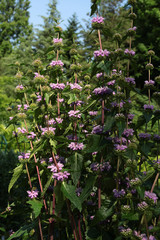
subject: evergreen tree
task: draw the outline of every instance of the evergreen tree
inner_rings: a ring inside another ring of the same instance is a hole
[[[43,58],[46,54],[47,49],[51,46],[54,35],[56,38],[56,34],[55,27],[59,24],[60,18],[60,14],[57,9],[57,1],[55,0],[51,0],[51,1],[48,5],[48,10],[47,17],[42,16],[44,22],[42,26],[41,24],[40,27],[43,29],[36,29],[37,31],[36,37],[34,45],[37,56],[38,57]]]
[[[144,82],[147,78],[147,72],[145,68],[146,58],[147,60],[146,55],[148,51],[148,50],[152,49],[155,53],[156,54],[153,58],[154,72],[153,70],[152,77],[154,81],[154,77],[158,75],[160,69],[159,65],[160,59],[160,38],[159,34],[160,30],[160,1],[158,0],[138,0],[134,7],[134,11],[137,15],[137,19],[135,20],[135,24],[137,27],[137,33],[135,37],[136,55],[136,63],[135,67],[136,75],[137,79],[136,79],[139,86],[143,87]],[[140,63],[144,62],[144,64],[143,65]]]
[[[21,38],[24,38],[29,35],[32,31],[32,26],[29,25],[29,12],[28,10],[30,6],[30,1],[28,0],[1,0],[0,5],[0,57],[1,57],[8,53],[11,53],[13,46],[14,45],[19,44],[21,40]]]
[[[78,41],[78,39],[80,31],[77,30],[80,30],[81,26],[78,21],[76,14],[74,13],[68,20],[68,24],[65,31],[63,32],[64,44],[65,56],[67,60],[70,60],[71,56],[70,55],[70,50],[76,48],[77,50],[77,44],[79,48],[80,46],[80,41]]]

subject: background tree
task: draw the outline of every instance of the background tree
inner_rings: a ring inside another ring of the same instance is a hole
[[[19,44],[21,40],[27,36],[29,36],[32,31],[32,27],[29,23],[29,13],[28,9],[30,8],[30,1],[28,0],[1,0],[0,5],[0,56],[2,57],[6,54],[11,52],[14,45]]]
[[[142,87],[143,86],[143,82],[147,79],[147,71],[145,70],[146,56],[147,52],[151,49],[154,50],[156,55],[153,58],[154,70],[152,75],[152,79],[153,78],[159,74],[158,72],[160,69],[159,64],[160,60],[159,55],[160,57],[160,38],[159,34],[160,28],[160,1],[158,0],[138,0],[134,7],[137,18],[135,21],[135,25],[137,26],[137,33],[135,38],[136,54],[136,63],[135,67],[136,77],[137,84]],[[144,64],[140,63],[144,62]]]
[[[43,25],[40,25],[41,29],[36,29],[36,31],[37,31],[35,40],[34,45],[35,50],[37,57],[44,58],[44,54],[45,55],[48,48],[50,47],[54,36],[57,37],[56,35],[55,28],[58,24],[59,25],[60,18],[60,14],[58,10],[57,9],[57,2],[56,0],[52,0],[48,5],[48,9],[47,16],[48,17],[42,16],[44,22]]]

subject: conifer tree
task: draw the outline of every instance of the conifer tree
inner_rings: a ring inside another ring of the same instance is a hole
[[[43,58],[46,53],[47,50],[51,45],[53,38],[54,37],[56,37],[56,33],[55,28],[56,27],[59,25],[60,18],[60,14],[57,9],[57,2],[56,0],[52,0],[48,5],[48,9],[47,16],[48,17],[42,16],[43,20],[43,24],[39,26],[43,29],[36,29],[37,31],[34,47],[37,55],[37,57]]]
[[[2,57],[6,54],[11,52],[13,48],[14,45],[19,44],[21,40],[27,36],[29,36],[32,31],[32,26],[30,26],[29,21],[29,13],[28,9],[30,8],[30,1],[28,0],[1,0],[0,3],[0,57]]]

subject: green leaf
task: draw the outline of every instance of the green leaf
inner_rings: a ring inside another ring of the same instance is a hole
[[[112,216],[113,212],[114,214],[114,207],[115,203],[109,208],[107,208],[103,206],[99,209],[98,209],[96,213],[95,218],[93,221],[93,224],[96,224],[100,222],[100,221],[104,221],[105,220],[109,217]]]
[[[106,120],[104,126],[104,131],[106,131],[110,130],[113,125],[115,121],[115,119],[112,115],[108,115],[107,117],[106,115]]]
[[[117,128],[118,127],[119,136],[120,138],[122,134],[126,126],[126,125],[125,121],[120,121],[116,122],[116,124]]]
[[[62,182],[61,189],[65,197],[69,199],[80,212],[82,209],[81,201],[80,200],[78,196],[77,198],[76,191],[76,187],[72,185],[68,185],[66,182]]]
[[[41,195],[43,197],[45,194],[47,190],[50,185],[53,178],[53,174],[51,174],[48,178],[48,180],[44,187],[43,191]]]
[[[43,203],[35,199],[32,200],[27,201],[27,203],[31,205],[31,209],[32,208],[35,215],[35,218],[38,217],[41,212],[41,211],[43,204]]]
[[[73,180],[73,182],[75,185],[76,186],[81,175],[82,168],[83,162],[83,156],[80,154],[76,152],[74,152],[76,153],[69,158],[69,159],[71,162],[71,176]]]
[[[144,117],[146,121],[146,123],[148,123],[152,117],[152,111],[151,113],[149,112],[144,112]]]
[[[122,219],[126,220],[135,221],[139,220],[139,214],[137,213],[130,213],[126,214],[122,214]]]
[[[153,143],[151,142],[144,141],[141,145],[140,147],[143,154],[147,156],[148,156],[148,155],[150,151],[153,146]]]
[[[56,199],[55,214],[57,214],[58,215],[60,211],[61,211],[64,204],[64,198],[63,194],[61,190],[61,184],[59,183],[58,182],[55,188],[54,186],[55,196],[56,194]]]
[[[92,16],[98,9],[97,3],[93,3],[91,7],[91,12],[90,16]]]
[[[70,94],[70,96],[69,94],[70,98],[67,103],[70,104],[73,102],[76,102],[77,100],[77,98],[75,94]]]
[[[70,130],[73,130],[72,123],[72,121],[66,129],[64,133],[65,136]]]
[[[81,111],[82,113],[86,112],[89,108],[96,104],[97,100],[94,100],[89,104]]]
[[[19,166],[14,169],[14,172],[11,180],[9,184],[8,191],[9,193],[11,189],[22,173],[23,171],[23,164],[20,164]]]
[[[81,194],[79,198],[82,204],[88,197],[88,195],[89,197],[92,190],[93,190],[93,186],[94,186],[96,180],[96,176],[89,176],[87,180],[84,182],[86,182],[85,184],[85,188],[83,189]]]
[[[23,235],[28,233],[34,228],[35,228],[36,223],[34,221],[32,224],[26,225],[22,227],[17,231],[10,236],[7,240],[9,240],[19,237],[23,236]]]
[[[5,228],[1,227],[0,226],[0,231],[5,232],[6,231]]]
[[[154,168],[153,170],[149,170],[146,175],[145,174],[142,178],[142,181],[145,182],[151,178],[155,173],[155,172]]]
[[[52,145],[52,150],[55,154],[56,152],[57,141],[56,141],[52,139],[49,140],[51,147]]]
[[[47,106],[49,102],[49,97],[48,93],[45,93],[45,99]]]

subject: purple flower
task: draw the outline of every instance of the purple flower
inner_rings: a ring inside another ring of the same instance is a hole
[[[38,194],[38,190],[30,190],[32,191],[27,191],[28,195],[29,198],[34,199],[32,198],[37,198]]]
[[[79,84],[75,83],[71,84],[73,83],[70,83],[70,88],[73,89],[77,89],[81,91],[82,89],[82,88]]]
[[[123,133],[123,136],[127,138],[131,136],[133,136],[134,130],[132,129],[125,129]]]
[[[124,189],[121,189],[119,192],[117,189],[113,189],[114,197],[118,198],[123,197],[126,193]]]
[[[65,100],[63,98],[59,98],[59,102],[61,103]]]
[[[95,58],[100,57],[108,56],[106,57],[108,57],[110,53],[109,51],[105,49],[106,50],[99,49],[101,50],[94,51],[94,56]]]
[[[154,203],[156,203],[158,198],[156,194],[154,193],[148,192],[150,191],[145,191],[145,193],[144,197],[147,199],[149,199],[153,200]]]
[[[58,61],[52,61],[50,64],[50,66],[60,66],[61,67],[65,64],[60,60],[56,60]]]
[[[160,135],[156,134],[154,134],[153,139],[155,141],[160,142]]]
[[[68,112],[69,117],[80,118],[81,118],[81,114],[79,110],[73,111],[75,110],[72,110]]]
[[[24,88],[22,84],[21,85],[17,85],[16,88],[16,90],[23,90]]]
[[[137,136],[139,136],[140,140],[147,140],[151,139],[151,134],[145,133],[141,133]]]
[[[98,171],[99,169],[99,163],[95,162],[97,163],[92,163],[90,166],[90,167],[92,171]]]
[[[76,189],[76,195],[79,197],[82,191],[82,188],[80,187]]]
[[[96,18],[95,16],[92,20],[92,23],[100,23],[104,24],[104,18],[100,16],[100,18],[98,15]]]
[[[9,117],[10,122],[14,117]]]
[[[131,83],[131,84],[135,85],[135,79],[130,77],[126,77],[125,80],[127,83]]]
[[[102,71],[101,73],[97,73],[96,76],[98,78],[102,77],[103,75]]]
[[[143,106],[145,111],[150,110],[148,111],[153,111],[154,107],[153,105],[148,105],[146,104]]]
[[[49,134],[55,134],[55,132],[56,128],[50,127],[49,128],[47,127],[43,128],[41,128],[42,132],[42,135]]]
[[[82,143],[71,142],[68,146],[71,150],[75,151],[78,150],[83,150],[84,146],[84,144]]]
[[[59,117],[57,118],[56,119],[57,123],[59,123],[59,124],[63,122],[63,119]]]
[[[18,156],[19,161],[21,159],[29,159],[30,155],[30,153],[23,153],[22,151],[21,155]]]
[[[65,166],[63,164],[58,162],[57,164],[57,166],[55,164],[53,164],[47,167],[48,168],[52,171],[51,172],[55,173],[59,171],[58,170],[57,167],[58,165],[59,170],[63,170],[61,169]],[[53,160],[53,159],[52,158],[52,160]]]
[[[111,80],[113,81],[110,81],[106,84],[109,86],[113,86],[115,84],[115,80]]]
[[[63,181],[64,179],[68,179],[68,176],[71,174],[66,171],[63,172],[61,172],[53,173],[53,178],[58,180],[59,181]]]
[[[90,111],[89,114],[91,116],[96,116],[98,113],[98,111]]]
[[[101,134],[103,131],[103,127],[99,125],[95,126],[94,125],[92,132],[90,133],[95,134]]]
[[[25,104],[24,105],[24,110],[27,110],[29,107],[29,105]]]
[[[126,48],[124,52],[126,55],[133,56],[135,55],[135,51],[127,49]]]
[[[36,79],[36,78],[40,79],[44,79],[45,77],[44,76],[39,74],[40,73],[35,72],[34,74],[35,74],[34,78]]]
[[[18,104],[20,105],[17,105],[18,111],[19,111],[22,106],[23,105]]]
[[[48,120],[48,124],[51,125],[57,124],[55,123],[57,122],[53,119],[49,119],[51,120]]]
[[[128,114],[127,116],[129,120],[133,120],[133,119],[135,115],[133,114]]]
[[[125,151],[127,147],[126,145],[114,144],[114,147],[116,151]]]
[[[94,89],[93,92],[95,95],[101,95],[110,94],[114,91],[106,86],[105,87],[101,87],[97,88]]]
[[[155,81],[151,80],[148,81],[147,79],[145,82],[145,85],[152,85],[152,87],[155,83]]]
[[[33,140],[36,136],[37,135],[33,132],[30,132],[30,135],[27,136],[28,139],[32,138]]]
[[[54,44],[58,43],[62,43],[62,38],[54,38],[53,41]]]
[[[53,89],[58,89],[63,90],[65,88],[65,84],[63,83],[50,83],[50,87]]]
[[[18,133],[22,133],[23,134],[27,133],[27,131],[24,127],[20,128],[21,127],[17,128],[18,132]]]

